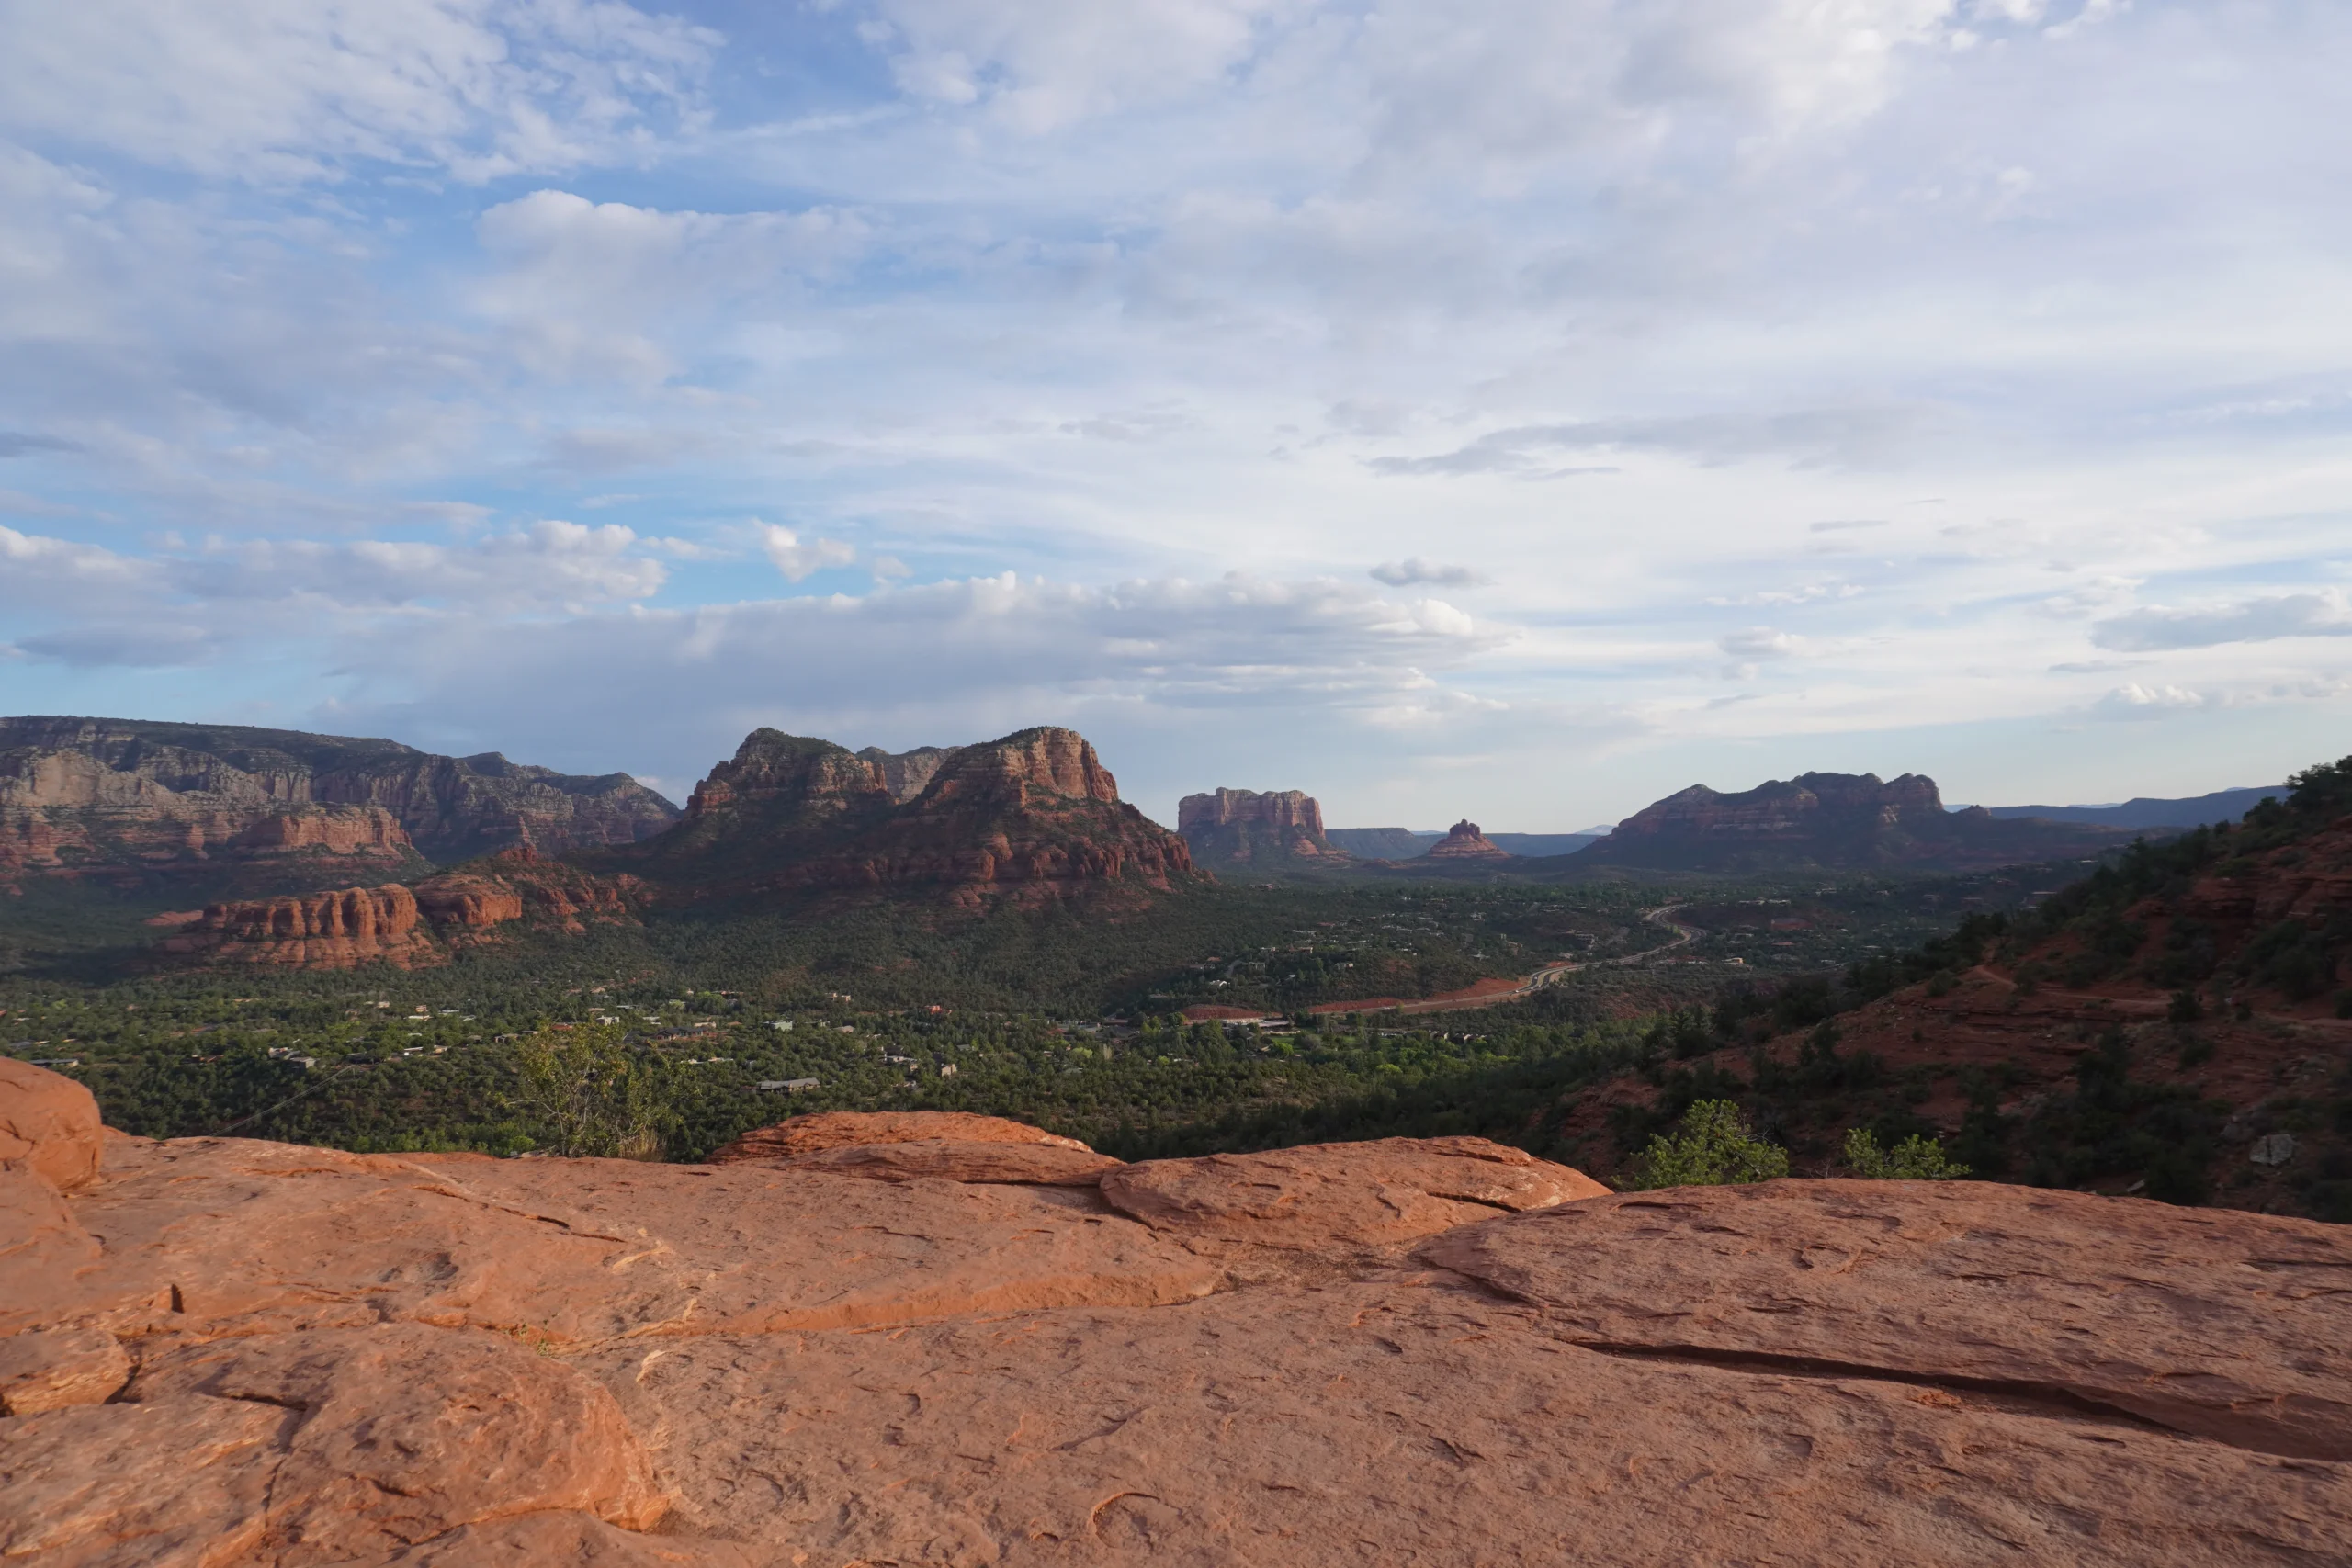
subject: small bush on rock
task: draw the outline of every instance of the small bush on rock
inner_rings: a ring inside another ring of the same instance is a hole
[[[1970,1167],[1951,1160],[1939,1141],[1914,1134],[1890,1148],[1882,1148],[1867,1128],[1849,1128],[1844,1142],[1844,1164],[1856,1176],[1871,1179],[1951,1179],[1969,1176]]]
[[[1635,1189],[1750,1183],[1787,1176],[1790,1159],[1786,1149],[1756,1137],[1733,1101],[1711,1099],[1692,1104],[1681,1121],[1681,1136],[1654,1135],[1627,1186]]]

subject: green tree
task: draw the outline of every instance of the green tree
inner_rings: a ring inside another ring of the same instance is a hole
[[[673,1120],[653,1063],[641,1053],[629,1051],[617,1027],[584,1024],[567,1028],[545,1027],[525,1037],[515,1046],[516,1083],[509,1098],[513,1108],[547,1130],[552,1152],[563,1156],[593,1156],[644,1159],[660,1158],[662,1130]]]
[[[1969,1176],[1971,1167],[1950,1160],[1940,1142],[1915,1134],[1889,1149],[1881,1148],[1868,1128],[1857,1127],[1849,1130],[1844,1139],[1844,1164],[1856,1176],[1871,1179],[1950,1179]]]
[[[1630,1187],[1638,1189],[1749,1183],[1787,1176],[1790,1159],[1785,1148],[1756,1137],[1735,1103],[1724,1099],[1693,1102],[1680,1122],[1682,1133],[1679,1138],[1655,1134],[1638,1163]]]

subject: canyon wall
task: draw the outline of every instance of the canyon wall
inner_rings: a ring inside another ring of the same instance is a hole
[[[0,877],[167,872],[300,852],[339,861],[322,880],[369,866],[401,870],[418,856],[446,864],[526,842],[551,853],[576,848],[634,842],[667,828],[679,813],[625,773],[585,778],[510,762],[496,752],[461,759],[431,755],[394,742],[248,728],[67,717],[0,718]]]
[[[1278,869],[1292,862],[1322,864],[1343,863],[1351,858],[1327,837],[1319,805],[1315,798],[1297,790],[1261,792],[1220,787],[1212,793],[1186,795],[1179,804],[1179,829],[1197,863],[1242,868]]]

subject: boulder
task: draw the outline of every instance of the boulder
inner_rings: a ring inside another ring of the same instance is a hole
[[[1523,1151],[1471,1136],[1310,1145],[1262,1153],[1145,1162],[1105,1174],[1100,1185],[1110,1204],[1160,1232],[1314,1251],[1330,1245],[1379,1246],[1408,1241],[1502,1212],[1515,1212],[1607,1194],[1609,1190],[1573,1168],[1536,1159]]]
[[[102,1164],[102,1123],[96,1100],[86,1088],[74,1079],[26,1062],[0,1056],[0,1168],[21,1167],[62,1190],[81,1186],[96,1177]]]

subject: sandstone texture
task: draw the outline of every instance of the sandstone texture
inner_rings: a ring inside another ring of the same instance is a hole
[[[61,1190],[79,1187],[96,1177],[103,1161],[103,1131],[98,1106],[87,1088],[70,1078],[12,1058],[0,1057],[0,1170],[23,1170]]]
[[[643,845],[582,862],[593,868],[641,875],[657,897],[683,902],[767,893],[919,890],[974,908],[989,896],[1010,895],[1019,901],[1047,900],[1113,886],[1159,891],[1197,876],[1185,843],[1119,799],[1115,781],[1083,738],[1067,729],[1041,727],[982,744],[893,755],[876,750],[857,753],[826,741],[759,729],[697,786],[677,828]]]
[[[785,1163],[788,1168],[825,1172],[893,1182],[925,1179],[969,1182],[1093,1187],[1109,1172],[1125,1168],[1112,1156],[1042,1144],[928,1139],[829,1149],[793,1157]]]
[[[1584,862],[1662,868],[1730,871],[1893,865],[1960,870],[2004,865],[2036,860],[2086,857],[2129,841],[2130,832],[2089,824],[1996,818],[1981,807],[1948,813],[1933,779],[1914,773],[1882,782],[1875,774],[1808,773],[1729,795],[1697,784],[1658,801],[1621,822],[1608,836],[1577,852]]]
[[[265,965],[312,969],[343,969],[379,961],[405,968],[439,958],[427,931],[421,929],[417,898],[408,886],[393,884],[377,887],[353,887],[322,893],[215,904],[160,945],[166,953]]]
[[[393,742],[247,728],[66,717],[0,718],[0,878],[20,882],[24,874],[112,877],[319,862],[322,883],[367,865],[404,870],[424,857],[445,864],[525,843],[548,852],[635,841],[670,826],[678,811],[624,773],[584,778],[513,763],[494,752],[463,759],[430,755]]]
[[[1328,839],[1318,802],[1300,791],[1261,792],[1220,788],[1212,793],[1184,796],[1179,803],[1178,829],[1198,864],[1279,870],[1291,863],[1346,864],[1353,858]]]
[[[748,1134],[713,1153],[711,1164],[759,1159],[780,1159],[851,1147],[940,1141],[1046,1145],[1086,1155],[1093,1152],[1082,1142],[1004,1118],[975,1113],[935,1111],[864,1112],[835,1111],[799,1116]]]
[[[1103,1176],[1101,1190],[1113,1206],[1160,1232],[1308,1249],[1344,1245],[1374,1246],[1408,1241],[1491,1215],[1606,1195],[1609,1190],[1575,1170],[1477,1137],[1455,1137],[1314,1145],[1262,1153],[1145,1162]]]
[[[446,963],[456,949],[502,941],[508,934],[496,928],[519,923],[579,934],[592,923],[634,923],[639,884],[628,875],[597,876],[563,863],[545,861],[527,844],[414,884],[217,903],[192,916],[173,919],[179,931],[159,945],[164,952],[213,963],[343,970],[379,961],[405,968]]]
[[[241,1140],[112,1140],[103,1173],[66,1196],[25,1166],[0,1174],[51,1201],[1,1209],[0,1388],[27,1394],[0,1423],[0,1562],[34,1568],[164,1562],[227,1568],[559,1563],[614,1568],[850,1568],[855,1564],[2308,1564],[2352,1558],[2350,1234],[2313,1223],[1972,1184],[1805,1183],[1587,1197],[1577,1174],[1466,1139],[1408,1140],[1123,1168],[1091,1189],[949,1179],[864,1180],[761,1160],[703,1168],[470,1156],[363,1156]],[[1019,1156],[1082,1153],[1035,1139],[916,1137],[805,1148],[785,1159],[987,1148]]]
[[[1434,861],[1498,860],[1510,858],[1509,852],[1484,837],[1478,825],[1464,818],[1453,825],[1445,836],[1429,848],[1425,855]]]

